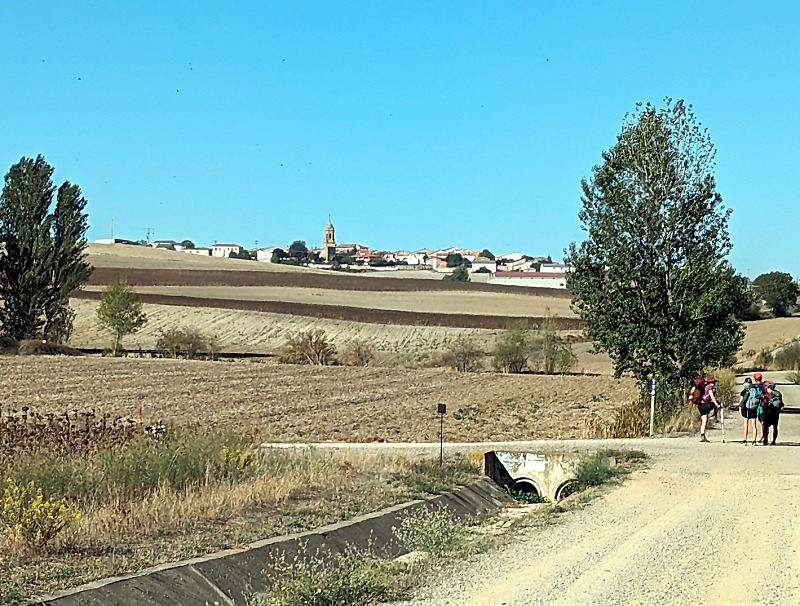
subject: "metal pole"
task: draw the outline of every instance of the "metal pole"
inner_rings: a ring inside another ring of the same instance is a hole
[[[650,390],[651,399],[650,406],[650,422],[649,433],[650,437],[653,437],[654,433],[655,407],[656,383],[656,379],[651,379]]]
[[[443,465],[443,424],[444,414],[440,414],[440,453],[439,466],[442,467]]]

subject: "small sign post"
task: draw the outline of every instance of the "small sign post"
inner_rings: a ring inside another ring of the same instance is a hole
[[[444,416],[446,412],[446,404],[440,403],[437,407],[437,412],[440,417],[440,430],[439,434],[440,440],[440,455],[439,464],[441,468],[443,465],[443,422]]]
[[[654,434],[655,404],[656,386],[656,381],[654,378],[650,380],[650,394],[651,398],[650,405],[650,423],[649,434],[652,438]]]

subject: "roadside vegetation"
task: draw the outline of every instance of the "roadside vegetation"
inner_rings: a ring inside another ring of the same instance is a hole
[[[372,553],[354,550],[327,557],[312,553],[308,557],[280,561],[270,592],[252,597],[253,606],[329,606],[335,604],[363,606],[388,602],[404,598],[414,589],[447,572],[453,566],[477,553],[501,549],[510,534],[522,527],[540,527],[544,530],[558,520],[558,515],[592,499],[605,487],[619,483],[633,471],[646,464],[647,456],[641,451],[611,449],[585,455],[576,463],[575,473],[576,479],[571,494],[557,503],[536,502],[537,507],[526,515],[507,522],[493,515],[460,522],[444,509],[420,509],[408,514],[394,530],[394,535],[409,552],[414,552],[418,557],[388,560]],[[529,504],[523,497],[520,501]]]
[[[43,416],[26,408],[18,411],[4,410],[0,419],[0,591],[5,603],[16,603],[61,588],[163,562],[177,560],[272,536],[300,531],[471,482],[479,473],[474,467],[455,458],[445,465],[416,463],[394,456],[341,455],[312,451],[257,451],[258,435],[226,433],[210,428],[183,429],[168,421],[141,422],[92,411],[71,411]]]

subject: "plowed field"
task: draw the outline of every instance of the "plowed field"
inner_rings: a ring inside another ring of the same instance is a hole
[[[461,374],[441,369],[416,370],[294,366],[249,362],[214,362],[143,359],[27,357],[0,358],[0,386],[4,395],[4,409],[28,406],[42,413],[92,409],[150,421],[160,418],[172,425],[202,424],[230,428],[262,427],[266,437],[284,441],[436,441],[438,433],[437,403],[447,403],[446,437],[450,441],[466,441],[581,437],[586,420],[606,416],[636,396],[635,384],[628,380],[618,381],[590,376],[503,375],[491,373]]]

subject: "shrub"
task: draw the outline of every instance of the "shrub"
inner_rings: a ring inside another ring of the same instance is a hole
[[[23,340],[19,342],[17,351],[18,355],[55,355],[78,356],[84,355],[79,351],[69,346],[45,340],[31,339],[33,340]]]
[[[155,347],[165,355],[172,358],[184,357],[188,359],[196,359],[199,353],[203,352],[207,353],[208,358],[213,360],[219,348],[215,337],[211,335],[205,335],[195,327],[185,327],[181,328],[172,328],[161,331]]]
[[[465,263],[460,265],[458,265],[452,273],[444,276],[443,281],[470,282],[469,271]]]
[[[375,353],[373,349],[367,342],[360,340],[354,340],[349,343],[344,352],[343,356],[343,360],[346,365],[353,366],[365,367],[375,360]]]
[[[467,534],[464,524],[455,519],[447,510],[420,508],[405,515],[402,519],[400,526],[393,528],[393,532],[402,543],[411,551],[421,551],[439,557],[458,549],[466,542]]]
[[[790,373],[787,377],[789,381],[793,383],[793,384],[800,385],[800,371],[795,371],[797,372]]]
[[[526,368],[531,352],[531,345],[530,328],[525,321],[512,324],[500,337],[494,349],[494,365],[497,370],[504,373],[520,373]]]
[[[775,366],[781,370],[800,371],[800,342],[794,341],[780,348],[774,355]]]
[[[461,372],[471,372],[477,370],[482,352],[473,339],[464,336],[460,336],[451,343],[442,354],[442,362],[451,369]]]
[[[773,362],[773,355],[770,351],[766,349],[762,349],[757,355],[754,361],[755,367],[759,369],[766,370],[770,368]]]
[[[326,365],[336,364],[336,347],[329,342],[324,331],[320,329],[316,329],[306,332],[302,332],[290,337],[282,349],[279,359],[280,363],[297,364]]]
[[[574,469],[575,481],[575,490],[579,491],[594,487],[600,486],[616,479],[628,473],[628,469],[613,464],[615,459],[606,452],[600,451],[583,457],[577,464]]]
[[[717,380],[716,387],[717,401],[724,405],[729,406],[738,403],[741,387],[736,385],[736,376],[734,371],[730,368],[712,369],[709,374],[714,376]]]
[[[37,487],[32,480],[27,485],[19,486],[12,479],[8,477],[0,506],[0,521],[6,528],[14,531],[30,545],[37,548],[41,548],[54,539],[68,524],[79,519],[79,515],[71,511],[65,498],[44,498],[41,487]]]

